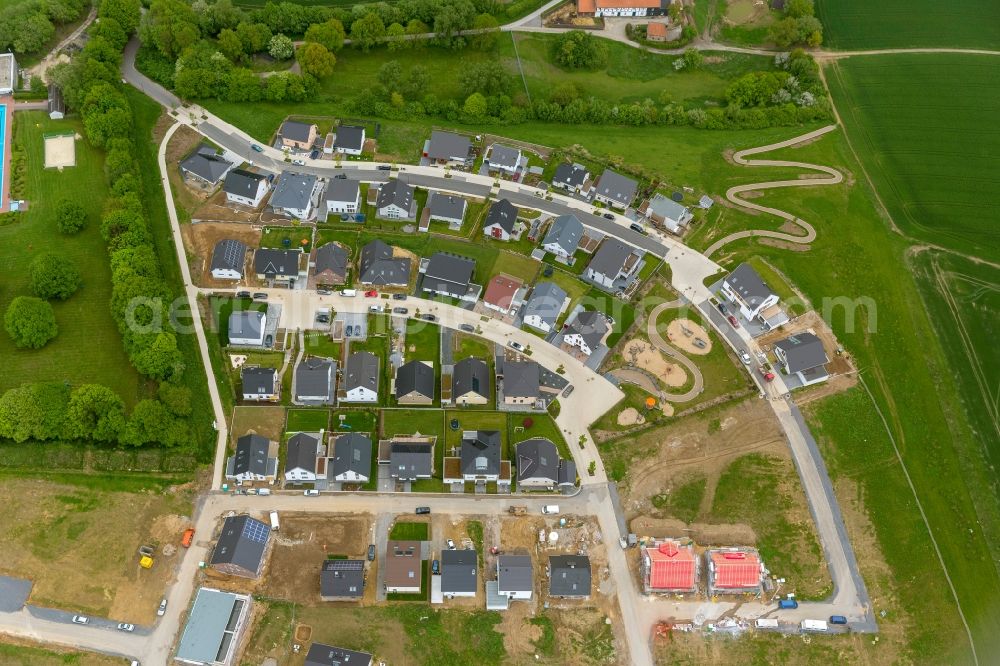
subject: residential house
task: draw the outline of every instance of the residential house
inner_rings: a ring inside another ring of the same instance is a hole
[[[318,247],[315,251],[313,257],[314,274],[315,282],[319,285],[327,285],[332,286],[345,284],[347,277],[350,260],[348,250],[334,242],[330,242]]]
[[[206,144],[200,144],[197,149],[180,163],[180,169],[184,176],[207,185],[214,186],[218,184],[235,165],[217,153],[215,148]]]
[[[245,244],[238,240],[232,239],[225,239],[218,242],[214,248],[210,266],[212,278],[222,280],[240,280],[243,276],[248,248]]]
[[[552,186],[574,193],[587,193],[589,190],[590,175],[587,169],[583,165],[577,164],[562,163],[557,167],[552,180]]]
[[[755,594],[761,591],[764,574],[764,568],[757,551],[751,548],[725,548],[709,550],[705,553],[708,576],[708,593],[712,595],[721,593],[732,594]]]
[[[290,216],[302,220],[307,220],[312,216],[314,208],[314,192],[320,182],[316,176],[285,171],[280,174],[269,202],[269,206],[275,214]]]
[[[445,463],[445,483],[466,482],[474,482],[478,483],[501,480],[504,471],[501,456],[501,434],[497,431],[465,431],[462,435],[460,450],[458,476],[450,476],[448,458]]]
[[[367,286],[404,287],[409,285],[411,267],[411,259],[402,257],[398,258],[394,257],[392,247],[380,240],[375,239],[364,246],[361,251],[359,266],[359,279],[362,284]]]
[[[606,168],[596,183],[594,198],[599,201],[616,208],[625,209],[630,206],[638,191],[638,183],[634,180]]]
[[[257,346],[263,346],[265,336],[266,316],[265,312],[251,311],[238,311],[231,314],[228,321],[228,335],[229,345],[242,347]]]
[[[398,179],[393,179],[379,187],[376,208],[376,217],[392,220],[407,220],[411,221],[416,219],[417,204],[415,198],[415,189],[408,184]]]
[[[258,279],[278,283],[292,283],[300,276],[300,263],[303,253],[298,249],[287,250],[270,248],[257,248],[254,257],[254,271]]]
[[[322,561],[320,576],[320,598],[324,601],[358,601],[363,597],[365,577],[365,560],[331,559],[326,559]],[[333,666],[340,666],[345,662],[339,661],[333,661]],[[352,660],[349,665],[353,666],[354,662]]]
[[[484,405],[489,403],[491,398],[490,373],[489,367],[483,360],[473,357],[467,357],[454,364],[452,379],[452,393],[454,404],[459,405]]]
[[[487,237],[497,240],[508,241],[514,233],[518,214],[518,209],[505,198],[495,202],[491,205],[484,223],[483,234]]]
[[[269,180],[264,174],[256,173],[241,169],[233,169],[226,176],[223,187],[228,202],[256,208],[260,205],[269,188]]]
[[[373,659],[371,654],[313,642],[306,656],[304,666],[372,666]]]
[[[580,555],[554,555],[549,558],[547,569],[549,580],[549,596],[568,599],[586,599],[590,597],[592,583],[591,564],[588,556]]]
[[[672,0],[577,0],[577,14],[586,17],[642,17],[661,16],[667,13]]]
[[[541,368],[538,363],[531,361],[504,361],[502,370],[503,382],[503,403],[509,405],[535,405],[541,396],[540,383]]]
[[[410,482],[431,477],[433,473],[433,444],[430,440],[409,438],[407,439],[395,439],[387,442],[390,477],[397,481],[404,482]]]
[[[415,405],[431,405],[434,400],[436,383],[434,366],[432,361],[413,360],[400,366],[396,371],[395,384],[395,394],[398,404]]]
[[[764,311],[778,304],[779,298],[748,263],[742,263],[723,280],[721,292],[730,302],[736,305],[740,313],[746,320],[751,321],[759,318]]]
[[[434,130],[423,152],[423,157],[427,158],[433,165],[447,165],[459,167],[467,167],[472,161],[472,143],[467,137],[449,132]]]
[[[279,133],[281,140],[281,144],[283,148],[303,151],[307,151],[311,150],[316,141],[318,133],[318,127],[314,124],[308,124],[290,120],[284,122],[281,126]]]
[[[821,340],[814,334],[810,332],[801,332],[779,341],[774,344],[774,352],[785,374],[797,376],[801,386],[807,386],[824,381],[829,377],[825,365],[829,360]]]
[[[586,277],[599,286],[609,290],[623,291],[628,284],[637,274],[641,264],[641,252],[615,238],[608,237],[601,245],[590,261],[585,272]]]
[[[532,488],[570,488],[576,485],[577,473],[574,460],[559,457],[557,446],[551,441],[544,438],[532,438],[516,444],[518,487],[523,489]]]
[[[420,593],[422,585],[422,576],[424,568],[421,556],[421,543],[417,541],[388,541],[384,577],[385,590],[389,593],[404,593],[413,594]]]
[[[263,436],[252,432],[238,438],[235,449],[235,453],[227,459],[225,477],[241,484],[245,482],[262,482],[273,483],[277,478],[278,458],[270,455],[272,442]]]
[[[380,358],[369,351],[353,352],[348,358],[345,367],[344,375],[341,381],[341,393],[340,402],[365,403],[376,403],[378,399],[380,364]]]
[[[210,561],[211,568],[225,574],[249,578],[256,578],[260,575],[269,543],[271,530],[270,526],[245,514],[226,517]]]
[[[584,232],[584,227],[578,218],[572,214],[567,214],[556,217],[551,224],[542,242],[542,246],[545,251],[553,254],[558,258],[565,261],[572,257],[577,250]]]
[[[534,288],[523,311],[523,323],[537,330],[547,333],[553,330],[567,300],[567,293],[560,287],[552,282],[539,282]]]
[[[334,442],[334,449],[333,456],[330,462],[330,478],[334,481],[344,483],[367,483],[371,477],[372,455],[372,442],[368,436],[358,433],[350,433],[337,436]]]
[[[450,228],[459,229],[463,223],[468,204],[466,200],[461,197],[443,194],[439,192],[430,192],[428,204],[429,214],[429,221],[439,221],[448,223]]]
[[[337,368],[337,363],[331,359],[319,357],[306,357],[296,366],[294,377],[295,383],[294,394],[296,403],[323,404],[333,404],[335,393],[335,380]]]
[[[184,626],[174,657],[176,661],[195,666],[230,666],[234,662],[237,650],[242,642],[243,635],[251,616],[252,600],[250,596],[203,587],[198,589]]]
[[[668,37],[667,25],[662,22],[651,22],[647,24],[646,37],[650,42],[663,42],[668,41],[667,37]]]
[[[471,281],[475,267],[475,262],[471,259],[443,252],[436,252],[427,262],[423,268],[424,274],[421,286],[422,291],[465,300],[473,299],[478,295],[478,291],[473,294],[471,288]]]
[[[323,198],[325,202],[328,214],[356,214],[360,209],[360,185],[358,181],[341,178],[334,178],[328,181]]]
[[[496,563],[498,590],[499,594],[507,597],[512,600],[531,600],[533,593],[533,574],[531,557],[527,555],[504,555],[499,556]]]
[[[273,368],[250,366],[242,366],[241,371],[241,379],[243,400],[252,401],[271,401],[276,403],[280,398],[281,385],[277,370]]]
[[[698,560],[692,544],[683,545],[676,541],[670,539],[644,546],[641,551],[640,574],[646,594],[657,593],[692,593],[696,591],[699,571]]]
[[[521,159],[521,151],[516,148],[510,147],[500,144],[494,143],[491,147],[485,161],[490,171],[499,171],[509,176],[514,176],[516,172]]]
[[[516,311],[523,304],[523,283],[518,279],[503,274],[499,274],[490,280],[483,297],[483,303],[486,308],[497,311],[505,315]]]
[[[286,445],[286,456],[284,477],[286,482],[293,483],[313,482],[327,478],[325,451],[322,442],[322,432],[316,433],[298,432],[291,436]]]
[[[342,125],[337,128],[336,135],[333,147],[335,152],[353,156],[361,156],[365,141],[365,127]]]
[[[462,549],[460,550],[444,550],[441,554],[441,592],[446,598],[463,597],[475,597],[478,585],[478,556],[475,549]]]
[[[638,211],[642,215],[648,219],[655,225],[664,228],[675,234],[681,234],[689,222],[693,219],[693,215],[688,208],[657,192],[652,198],[642,203]]]
[[[611,329],[607,317],[602,313],[595,311],[580,311],[569,325],[563,339],[564,343],[570,346],[578,348],[589,357],[598,348]]]
[[[0,96],[11,95],[18,89],[18,83],[19,67],[14,57],[13,53],[0,53]]]

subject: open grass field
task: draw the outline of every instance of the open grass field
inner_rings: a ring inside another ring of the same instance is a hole
[[[992,129],[1000,109],[1000,68],[995,57],[951,54],[924,55],[908,54],[871,57],[858,57],[835,62],[826,72],[836,103],[856,151],[894,221],[906,236],[996,262],[1000,259],[1000,230],[997,226],[997,200],[1000,195],[1000,169],[996,158],[1000,148],[1000,134]]]
[[[110,313],[111,279],[107,251],[100,233],[100,215],[108,193],[104,178],[102,155],[82,141],[76,141],[77,166],[61,171],[44,169],[43,134],[48,132],[83,131],[80,123],[71,120],[51,121],[44,112],[18,112],[13,114],[13,140],[24,147],[27,158],[26,193],[30,206],[17,223],[0,227],[0,245],[7,275],[0,285],[0,310],[4,310],[16,296],[31,295],[28,266],[35,257],[44,252],[52,252],[66,257],[77,266],[84,278],[81,288],[65,302],[52,301],[60,334],[40,350],[17,350],[6,332],[0,332],[0,357],[3,361],[0,391],[32,381],[68,381],[75,385],[83,383],[100,383],[113,389],[130,405],[145,396],[148,390],[130,364],[120,335]],[[84,205],[88,213],[88,224],[78,235],[63,236],[56,230],[56,207],[66,197]]]
[[[942,3],[931,0],[881,0],[874,2],[867,0],[816,0],[816,13],[824,27],[824,46],[837,49],[855,49],[917,47],[1000,48],[1000,5],[992,0],[964,0]]]
[[[7,636],[0,639],[0,660],[8,666],[124,666],[131,661],[123,658],[93,653],[45,647]]]

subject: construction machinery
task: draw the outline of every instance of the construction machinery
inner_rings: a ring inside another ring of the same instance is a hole
[[[139,563],[142,568],[147,569],[151,569],[154,563],[153,555],[154,553],[154,547],[147,545],[142,545],[138,550],[140,558]]]
[[[511,515],[518,516],[523,516],[527,514],[527,507],[522,505],[517,506],[511,506],[508,510]]]

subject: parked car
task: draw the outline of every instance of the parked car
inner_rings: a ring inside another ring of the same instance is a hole
[[[416,507],[415,512],[418,515],[424,515],[432,513],[430,507],[424,506]]]
[[[257,144],[251,144],[251,149],[256,152],[262,153],[264,149],[259,145]]]
[[[751,364],[751,356],[745,351],[741,351],[740,354],[741,361],[748,366]]]
[[[426,321],[432,322],[436,321],[436,316],[432,314],[426,314],[421,316],[421,320],[422,319]]]
[[[517,351],[524,351],[524,346],[520,343],[516,341],[509,341],[508,344],[509,347]]]
[[[384,308],[380,305],[373,305],[369,307],[369,311],[372,313],[382,313]]]
[[[391,166],[389,165],[379,165],[376,170],[385,171],[389,171],[391,170]]]
[[[302,159],[293,159],[291,164],[298,165],[305,165],[305,161]]]
[[[308,489],[303,492],[304,496],[312,497],[320,495],[320,491],[316,489]]]
[[[609,212],[603,214],[603,217],[610,220],[614,220],[616,219],[614,214]]]
[[[250,299],[252,294],[248,291],[240,291],[236,293],[236,298],[243,299]]]
[[[72,623],[83,625],[89,624],[89,619],[87,616],[79,615],[74,615],[72,619]]]
[[[404,307],[397,307],[393,308],[393,314],[407,315],[408,313],[408,309]]]
[[[440,563],[438,559],[434,559],[432,562],[432,574],[436,575],[440,574]]]
[[[317,323],[330,323],[330,318],[329,314],[325,313],[317,313],[316,318]]]
[[[395,300],[406,300],[408,296],[404,293],[396,293],[391,296]]]
[[[718,303],[717,307],[720,313],[724,315],[728,314],[728,310],[725,304],[720,302],[721,303]]]
[[[574,389],[574,385],[571,384],[566,386],[562,393],[563,397],[567,397],[572,393]]]
[[[181,542],[182,546],[186,548],[190,547],[193,541],[193,537],[195,533],[195,528],[187,528],[183,534]]]
[[[646,230],[640,224],[636,223],[631,223],[629,226],[630,229],[637,232],[637,233],[646,234]]]
[[[345,330],[345,337],[351,337],[353,334],[354,327],[350,325],[348,325]]]
[[[320,151],[318,150],[313,150],[310,154],[310,159],[314,159],[312,160],[318,159],[320,155]]]
[[[475,332],[475,327],[469,324],[462,324],[458,327],[463,331],[473,333]]]
[[[735,328],[739,328],[740,326],[739,322],[735,316],[731,315],[730,314],[727,318],[727,319],[731,325]]]
[[[780,599],[778,603],[778,609],[798,609],[798,602],[794,599]]]
[[[376,290],[367,290],[364,294],[365,297],[374,298],[374,297],[378,297],[378,291]]]
[[[325,296],[332,295],[333,291],[326,289],[318,289],[316,294]]]
[[[164,596],[159,604],[157,611],[157,616],[164,616],[167,606],[167,600]]]
[[[116,626],[118,630],[126,632],[133,632],[135,628],[133,624],[125,623],[120,623]]]
[[[371,544],[368,548],[367,555],[368,561],[374,561],[376,554],[376,548],[374,544]]]
[[[455,542],[451,539],[450,538],[446,540],[447,546],[449,550],[455,550],[456,548]]]
[[[262,300],[267,301],[268,297],[267,293],[261,292],[257,292],[253,294],[252,298],[255,300]]]
[[[339,173],[335,175],[335,179],[347,179],[347,178],[346,174],[340,173]]]
[[[847,625],[847,618],[842,615],[832,615],[829,619],[829,623],[835,625]]]
[[[269,348],[273,347],[273,341],[274,343],[273,335],[271,334],[267,334],[264,339],[264,347]]]

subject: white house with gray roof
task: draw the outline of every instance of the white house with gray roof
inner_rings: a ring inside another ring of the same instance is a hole
[[[210,266],[211,274],[214,279],[225,280],[240,280],[243,276],[248,248],[245,244],[238,240],[232,239],[225,239],[218,242],[214,248]]]
[[[252,433],[240,437],[237,441],[234,455],[228,458],[225,473],[226,478],[242,483],[256,481],[273,483],[277,475],[278,457],[270,455],[271,443],[266,437]]]
[[[672,233],[679,235],[693,218],[693,214],[687,207],[657,192],[653,197],[643,203],[640,207],[638,212],[656,225],[667,229]]]
[[[180,170],[187,177],[192,178],[208,185],[214,186],[218,184],[235,165],[217,153],[216,149],[206,144],[201,144],[195,151],[180,163]]]
[[[594,188],[594,199],[616,208],[624,209],[630,206],[638,191],[638,183],[634,180],[609,169],[605,169]]]
[[[359,279],[362,284],[368,286],[404,287],[409,284],[411,268],[411,259],[406,257],[394,257],[392,247],[380,240],[375,239],[364,246],[361,251],[359,266]]]
[[[275,402],[280,399],[281,385],[277,370],[273,368],[252,366],[242,366],[241,371],[242,397],[246,401],[268,401]]]
[[[569,459],[563,459],[559,456],[557,446],[551,441],[544,438],[533,438],[518,443],[516,449],[518,488],[552,489],[558,487],[571,487],[575,485],[577,473],[574,461]]]
[[[503,144],[494,143],[490,148],[486,161],[490,171],[499,171],[512,177],[516,172],[521,159],[521,152],[519,149],[503,145]]]
[[[329,358],[315,357],[307,357],[296,366],[294,376],[294,397],[296,403],[307,404],[333,404],[335,393],[335,381],[337,369],[337,363]]]
[[[567,300],[567,293],[560,287],[552,282],[539,282],[534,288],[523,310],[523,323],[537,330],[547,333],[553,330]]]
[[[360,433],[348,433],[336,436],[333,448],[333,454],[331,458],[329,475],[331,480],[343,483],[366,483],[370,480],[372,460],[372,441],[368,436]]]
[[[584,227],[578,218],[572,214],[557,216],[552,222],[542,242],[542,246],[545,251],[553,254],[558,258],[564,261],[573,256],[579,246],[580,241],[584,233]]]
[[[326,460],[320,461],[324,451],[322,443],[323,432],[314,433],[298,432],[291,436],[286,445],[286,457],[284,477],[286,482],[295,483],[315,482],[315,481],[327,478]]]
[[[460,550],[446,550],[441,553],[441,592],[446,598],[463,597],[475,597],[478,587],[478,581],[480,577],[478,569],[478,556],[475,549],[462,549]]]
[[[491,205],[483,225],[483,234],[487,237],[497,240],[508,241],[514,233],[518,210],[510,201],[504,198],[495,202]]]
[[[429,221],[439,221],[447,223],[452,228],[457,229],[461,227],[467,210],[468,203],[464,198],[431,191],[427,204],[429,209]]]
[[[794,375],[799,381],[801,386],[807,386],[825,381],[829,376],[825,366],[829,361],[821,340],[814,334],[810,332],[801,332],[774,343],[774,352],[785,375]]]
[[[580,193],[585,194],[589,191],[590,175],[587,169],[583,165],[575,163],[574,164],[562,163],[557,167],[551,184],[555,187],[574,193]]]
[[[585,276],[599,286],[612,291],[623,291],[638,272],[641,262],[641,252],[615,238],[610,237],[605,239],[593,256],[585,271]]]
[[[777,305],[779,298],[748,263],[742,263],[723,280],[721,292],[730,302],[736,305],[741,315],[749,321],[756,319],[769,307]]]
[[[320,184],[318,178],[313,175],[295,173],[286,171],[279,176],[269,203],[270,207],[276,214],[287,215],[305,221],[311,217],[315,203],[315,193]]]
[[[336,129],[336,135],[334,143],[334,151],[338,153],[355,156],[361,156],[365,141],[365,127],[342,125]]]
[[[423,291],[445,296],[466,300],[474,300],[478,295],[478,291],[470,289],[471,281],[475,267],[475,260],[443,252],[436,252],[422,268],[424,274],[421,286]]]
[[[589,357],[598,348],[610,330],[610,325],[605,314],[595,311],[580,311],[569,324],[563,340],[565,344],[578,348]]]
[[[498,371],[498,377],[502,371],[503,385],[503,403],[509,405],[535,405],[541,395],[540,383],[541,371],[539,364],[533,361],[505,361],[502,365],[502,370]]]
[[[302,258],[306,255],[298,249],[259,248],[254,253],[254,271],[258,279],[282,283],[291,283],[300,277]]]
[[[398,179],[393,179],[379,187],[376,208],[376,215],[380,218],[392,220],[404,220],[413,221],[416,217],[417,204],[414,197],[416,189]]]
[[[549,597],[585,599],[590,597],[592,584],[591,564],[588,556],[582,555],[554,555],[549,558],[547,570],[549,578]]]
[[[350,355],[346,362],[341,384],[340,402],[359,403],[377,403],[378,397],[380,370],[380,358],[373,353],[361,350]]]
[[[266,324],[266,313],[257,311],[240,311],[231,313],[228,322],[228,339],[231,346],[249,347],[262,346],[264,341]]]
[[[450,132],[434,130],[429,141],[425,145],[423,156],[429,160],[432,165],[448,165],[460,167],[467,167],[471,162],[472,144],[468,137]]]
[[[256,173],[241,169],[233,169],[226,176],[223,187],[228,202],[254,208],[259,206],[269,189],[269,180],[264,174]]]
[[[334,178],[328,181],[323,197],[328,214],[354,214],[358,212],[360,207],[360,186],[358,181],[341,178]]]
[[[512,600],[531,600],[533,593],[533,576],[532,563],[530,555],[504,555],[498,557],[496,563],[496,574],[498,593]]]

